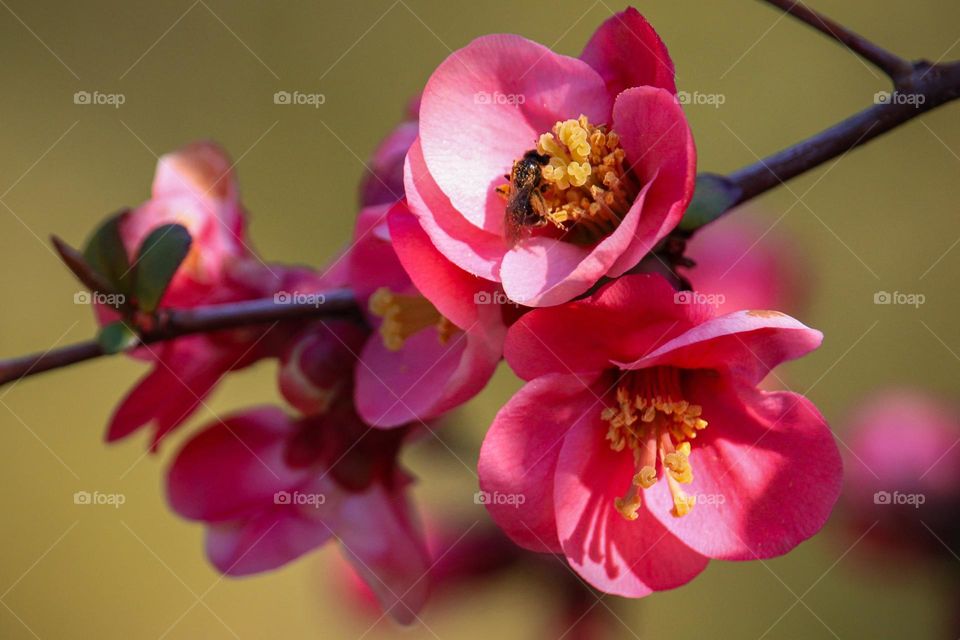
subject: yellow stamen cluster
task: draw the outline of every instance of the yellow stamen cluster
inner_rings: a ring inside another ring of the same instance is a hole
[[[658,456],[674,502],[674,516],[684,516],[693,508],[694,498],[686,495],[678,485],[693,482],[693,472],[689,459],[692,439],[708,425],[701,417],[701,407],[680,399],[679,371],[669,367],[657,367],[630,373],[616,390],[616,406],[604,407],[600,416],[609,425],[606,438],[613,450],[619,452],[628,449],[632,452],[637,472],[626,495],[615,500],[615,508],[628,520],[635,520],[641,503],[638,489],[648,489],[657,482],[657,462]]]
[[[628,211],[638,190],[625,165],[625,152],[620,146],[619,136],[602,125],[594,126],[582,115],[577,119],[557,122],[549,133],[542,134],[537,143],[537,151],[550,159],[542,170],[544,181],[548,186],[543,195],[549,211],[547,220],[565,232],[570,232],[573,241],[594,242],[611,233]]]
[[[396,351],[402,348],[406,339],[418,332],[431,326],[435,326],[440,344],[446,344],[458,328],[446,318],[423,296],[398,294],[393,293],[387,287],[381,287],[369,298],[369,310],[375,315],[384,319],[379,330],[384,343],[388,349]]]

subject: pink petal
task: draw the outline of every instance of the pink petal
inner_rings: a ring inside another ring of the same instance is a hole
[[[499,315],[499,307],[491,305],[479,309],[482,318],[466,333],[455,333],[445,345],[441,344],[435,328],[425,329],[409,337],[399,351],[391,351],[385,347],[379,335],[375,334],[366,343],[356,370],[356,403],[358,412],[365,422],[380,427],[392,427],[433,418],[467,401],[482,390],[494,372],[500,359],[505,330],[497,318],[483,317],[492,314]]]
[[[363,209],[359,214],[355,231],[355,240],[349,256],[350,282],[361,308],[366,310],[369,297],[379,288],[384,287],[395,293],[411,293],[415,292],[410,279],[399,260],[390,241],[387,223],[387,214],[392,205],[383,205]]]
[[[360,187],[362,207],[394,203],[404,198],[403,177],[404,156],[418,135],[418,122],[402,122],[379,145],[370,160],[367,173],[364,177]]]
[[[588,63],[604,78],[610,95],[614,96],[631,87],[649,86],[662,88],[672,93],[676,92],[674,66],[666,47],[653,28],[637,10],[631,7],[606,20],[596,31],[581,54],[581,59]]]
[[[499,281],[499,269],[507,244],[502,235],[485,232],[471,224],[452,206],[447,196],[442,193],[427,169],[424,162],[420,142],[416,141],[407,155],[404,171],[405,192],[409,208],[419,219],[423,228],[439,251],[465,271],[485,279]]]
[[[600,418],[601,407],[597,406],[567,433],[556,466],[555,502],[557,529],[564,553],[573,568],[595,587],[604,592],[629,597],[642,597],[654,591],[674,588],[687,583],[707,566],[707,559],[678,540],[642,506],[635,521],[626,521],[614,506],[614,500],[627,492],[635,472],[632,454],[628,451],[614,452],[605,438],[607,426]]]
[[[670,365],[687,369],[712,369],[728,372],[737,379],[752,385],[758,384],[777,364],[803,356],[821,345],[823,334],[782,313],[770,311],[739,311],[709,320],[679,335],[638,360],[626,363],[617,363],[622,369],[637,369],[660,365]]]
[[[625,353],[639,357],[693,326],[700,317],[709,311],[693,305],[674,304],[674,290],[663,277],[655,275],[630,275],[608,284],[586,299],[551,308],[534,310],[524,315],[510,328],[504,347],[504,354],[512,369],[522,378],[528,380],[550,373],[572,373],[593,372],[612,367],[611,361],[626,360]]]
[[[431,302],[442,315],[460,327],[470,327],[477,319],[477,299],[484,293],[490,294],[499,289],[493,282],[481,279],[464,271],[445,258],[434,246],[416,218],[404,203],[399,203],[391,211],[388,218],[390,233],[397,256],[419,292]]]
[[[188,194],[198,198],[213,198],[221,200],[238,200],[238,189],[232,168],[232,163],[229,157],[221,147],[213,142],[206,141],[192,143],[174,152],[163,155],[158,161],[153,186],[153,197],[158,198],[176,194]]]
[[[189,440],[177,455],[169,471],[167,480],[168,498],[172,508],[184,518],[214,522],[227,522],[248,516],[274,504],[274,493],[296,486],[306,478],[309,471],[291,469],[284,462],[284,443],[295,431],[295,424],[277,407],[265,407],[234,415],[212,425]]]
[[[486,507],[495,522],[519,545],[532,551],[556,553],[562,549],[557,535],[554,505],[554,478],[557,459],[566,433],[580,421],[600,410],[593,379],[584,381],[570,375],[547,375],[527,383],[498,413],[484,438],[478,465],[480,489],[485,493]]]
[[[610,105],[603,80],[589,65],[579,60],[560,55],[541,45],[512,34],[482,36],[447,58],[432,75],[425,88],[420,109],[420,138],[427,167],[436,182],[455,208],[472,224],[491,233],[503,236],[504,201],[494,190],[510,171],[514,161],[535,146],[538,135],[547,131],[558,121],[586,115],[594,122],[608,122]]]
[[[341,543],[341,551],[374,593],[385,611],[402,624],[412,624],[426,602],[429,591],[429,578],[430,560],[423,537],[402,491],[390,491],[376,483],[363,493],[345,493],[331,519],[331,526]]]
[[[152,371],[141,379],[116,408],[108,426],[106,440],[112,442],[127,437],[145,425],[152,424],[154,429],[151,446],[154,451],[166,435],[183,423],[203,404],[204,400],[234,363],[228,355],[219,352],[204,339],[181,338],[170,348],[158,351],[159,359]]]
[[[650,87],[640,87],[626,90],[617,97],[613,110],[613,129],[619,133],[627,160],[642,184],[649,187],[646,197],[631,208],[642,207],[632,242],[610,270],[609,275],[618,276],[629,270],[679,223],[693,195],[696,176],[696,151],[691,131],[681,107],[671,92]]]
[[[207,529],[205,540],[206,553],[211,563],[222,573],[233,576],[243,576],[279,568],[323,544],[333,536],[331,530],[320,523],[306,518],[295,508],[271,505],[267,509],[248,520],[215,524]]]
[[[842,465],[839,453],[824,419],[809,400],[796,394],[784,392],[769,393],[750,388],[736,390],[720,377],[704,374],[689,382],[686,393],[689,401],[702,405],[704,418],[710,425],[694,441],[690,458],[694,479],[685,492],[698,498],[690,513],[678,518],[670,514],[673,505],[665,480],[643,493],[650,510],[675,536],[700,553],[716,559],[743,560],[780,556],[820,531],[829,516],[841,489]]]
[[[688,241],[686,254],[696,262],[696,266],[684,271],[696,291],[710,296],[717,304],[719,314],[745,309],[776,309],[796,315],[806,308],[815,275],[813,265],[805,259],[791,235],[767,222],[745,216],[749,212],[743,211],[734,216],[728,216],[700,230]]]

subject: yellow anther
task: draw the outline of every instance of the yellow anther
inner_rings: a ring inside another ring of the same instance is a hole
[[[388,349],[396,351],[402,348],[407,338],[418,332],[431,326],[436,326],[439,343],[446,344],[458,328],[440,314],[434,306],[423,296],[413,295],[395,294],[385,287],[381,287],[371,295],[368,305],[371,313],[384,319],[379,329],[384,344]]]

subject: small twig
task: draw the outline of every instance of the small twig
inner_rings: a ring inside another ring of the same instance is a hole
[[[763,0],[779,8],[831,38],[841,43],[888,75],[898,87],[901,81],[910,76],[914,69],[909,61],[897,56],[828,18],[807,7],[798,0]]]
[[[352,292],[345,290],[336,290],[323,293],[324,300],[321,305],[314,302],[279,303],[270,298],[187,309],[161,311],[157,328],[141,336],[141,344],[155,343],[192,334],[213,332],[233,328],[276,322],[355,314],[357,309]],[[106,355],[96,341],[88,341],[48,351],[0,361],[0,385],[40,373],[74,364]]]
[[[723,180],[739,195],[729,210],[793,178],[849,151],[923,114],[960,97],[960,61],[932,65],[926,62],[909,63],[793,0],[765,0],[840,42],[888,74],[899,92],[909,92],[910,100],[892,100],[868,108],[813,136],[729,175]],[[156,329],[142,335],[142,343],[153,343],[186,335],[279,321],[358,313],[352,292],[340,290],[327,293],[325,304],[279,304],[270,298],[184,310],[170,310],[161,315]],[[0,362],[0,385],[38,373],[105,355],[96,342],[91,341]]]

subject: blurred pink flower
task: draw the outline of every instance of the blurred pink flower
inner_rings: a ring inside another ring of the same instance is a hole
[[[418,125],[419,97],[412,101],[407,110],[406,119],[393,130],[380,144],[369,161],[366,173],[361,182],[360,189],[360,200],[362,208],[378,205],[391,204],[402,199],[404,194],[403,175],[404,158],[418,134]]]
[[[686,256],[694,260],[697,266],[685,272],[696,292],[706,294],[721,314],[741,309],[777,309],[796,314],[804,311],[811,282],[810,269],[786,232],[742,215],[726,217],[698,231],[687,245]]]
[[[486,385],[500,360],[506,329],[497,286],[462,271],[437,252],[403,203],[363,209],[359,214],[351,257],[350,283],[362,308],[369,310],[369,321],[378,330],[365,344],[356,374],[356,402],[359,414],[369,423],[383,428],[433,418],[469,400]]]
[[[687,122],[675,96],[673,65],[659,36],[635,9],[612,16],[597,30],[579,59],[566,57],[516,35],[485,35],[448,57],[431,76],[424,90],[420,110],[420,134],[407,156],[404,184],[409,205],[440,252],[466,272],[501,283],[509,299],[530,306],[556,305],[583,293],[605,276],[616,277],[633,268],[679,222],[694,190],[695,148]],[[531,151],[538,154],[541,188],[530,192],[531,200],[543,204],[525,220],[523,233],[505,220],[505,185],[515,163]]]
[[[397,453],[407,431],[370,429],[358,419],[348,398],[337,402],[324,414],[294,421],[276,407],[252,409],[217,422],[194,436],[179,452],[170,469],[167,483],[170,506],[183,517],[207,523],[206,550],[210,561],[224,574],[240,576],[278,568],[332,539],[336,539],[345,558],[350,561],[376,595],[383,609],[402,623],[411,623],[427,598],[429,557],[405,494],[411,479],[398,467]]]
[[[495,520],[520,546],[537,551],[564,554],[574,569],[596,588],[609,593],[637,597],[682,585],[702,571],[709,559],[745,560],[782,555],[817,532],[824,524],[840,492],[841,462],[834,440],[821,415],[806,398],[789,392],[766,393],[755,388],[772,367],[817,348],[822,334],[777,311],[741,311],[718,317],[708,305],[678,303],[674,289],[659,275],[630,275],[608,284],[587,299],[528,313],[510,328],[504,350],[508,363],[527,383],[499,412],[485,438],[479,461],[480,486],[493,497],[486,506]]]
[[[851,451],[847,466],[844,502],[847,514],[858,536],[871,527],[867,541],[877,544],[884,550],[885,557],[893,559],[902,553],[938,556],[950,553],[935,537],[955,549],[960,545],[960,521],[957,517],[960,501],[960,424],[957,418],[957,408],[926,392],[903,389],[889,389],[875,394],[861,402],[849,419]]]

